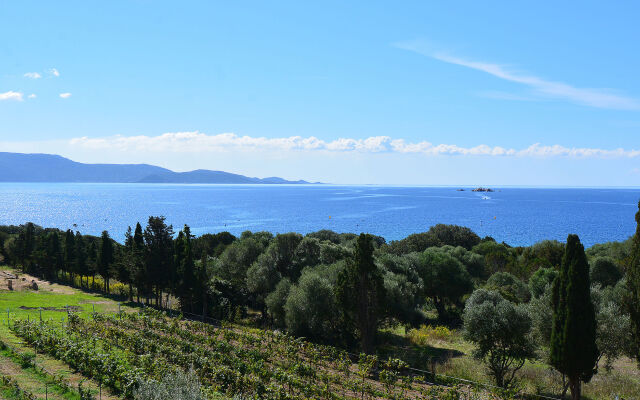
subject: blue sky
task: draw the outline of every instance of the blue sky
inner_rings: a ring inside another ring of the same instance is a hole
[[[629,2],[582,2],[579,7],[569,2],[318,2],[161,2],[157,1],[57,2],[0,2],[0,150],[57,153],[84,162],[148,162],[179,170],[202,168],[225,170],[255,176],[279,176],[340,183],[544,185],[577,186],[640,186],[640,54],[638,50],[640,5]]]

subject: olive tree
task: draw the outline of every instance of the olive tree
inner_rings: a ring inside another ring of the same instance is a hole
[[[499,387],[508,387],[514,382],[515,374],[524,364],[526,360],[535,357],[535,347],[530,335],[532,324],[527,311],[522,305],[516,305],[503,298],[498,292],[478,289],[471,295],[466,304],[463,317],[465,339],[474,343],[477,347],[474,351],[474,356],[484,362]]]
[[[497,272],[490,277],[487,282],[487,288],[498,291],[505,298],[516,303],[524,303],[529,301],[531,294],[527,285],[515,276],[507,272]]]
[[[603,288],[609,286],[614,286],[623,276],[622,272],[614,260],[609,257],[597,257],[590,264],[590,277],[591,283],[601,285]]]
[[[447,316],[447,306],[454,304],[459,304],[462,296],[472,291],[473,287],[471,277],[461,262],[454,257],[447,253],[440,251],[436,248],[429,248],[420,255],[417,267],[418,273],[424,284],[424,292],[427,297],[432,299],[439,316],[442,319]]]

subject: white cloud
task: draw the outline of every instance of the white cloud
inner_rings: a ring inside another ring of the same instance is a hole
[[[33,99],[37,97],[37,95],[35,94],[32,94],[28,95],[29,100],[30,99]]]
[[[304,137],[298,136],[275,138],[241,136],[231,133],[209,135],[197,132],[187,132],[167,133],[157,136],[116,136],[105,138],[94,138],[84,137],[72,139],[69,143],[74,147],[96,150],[136,151],[155,152],[188,153],[266,151],[287,152],[285,151],[342,153],[350,152],[357,153],[376,153],[421,154],[428,156],[473,156],[526,157],[631,158],[640,157],[640,150],[565,147],[560,145],[545,146],[537,143],[523,149],[507,148],[482,144],[471,147],[464,147],[453,144],[435,144],[425,141],[411,143],[401,139],[396,139],[386,136],[376,136],[363,139],[347,138],[326,141],[313,137]]]
[[[4,93],[0,93],[0,101],[4,100],[8,100],[23,101],[23,93],[19,92],[11,91],[9,91]]]
[[[61,76],[60,75],[59,71],[55,68],[51,68],[50,70],[49,68],[49,73],[54,76],[57,77]]]
[[[532,75],[515,72],[502,65],[479,61],[473,61],[430,50],[418,42],[407,42],[394,44],[399,48],[415,52],[444,62],[461,66],[484,72],[498,78],[527,86],[537,96],[564,100],[596,108],[640,111],[640,100],[615,93],[612,89],[578,88],[562,82],[548,80]]]
[[[73,95],[70,93],[67,92],[59,94],[59,97],[65,99],[69,98]]]
[[[24,74],[24,78],[25,77],[32,79],[38,79],[42,77],[42,76],[40,73],[36,72],[28,72]]]

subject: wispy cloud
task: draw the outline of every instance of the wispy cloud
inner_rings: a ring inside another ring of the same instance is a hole
[[[69,142],[71,146],[97,150],[140,151],[187,153],[246,151],[301,151],[383,153],[423,154],[429,156],[489,156],[512,157],[588,157],[611,158],[629,158],[640,157],[640,150],[567,147],[559,145],[542,145],[537,143],[523,149],[506,148],[498,146],[490,146],[483,144],[471,147],[465,147],[452,144],[434,144],[428,141],[408,142],[403,139],[396,139],[386,136],[376,136],[362,139],[348,138],[341,138],[331,141],[326,141],[313,137],[304,137],[298,136],[275,138],[241,136],[231,133],[209,135],[197,132],[187,132],[167,133],[156,136],[116,136],[105,138],[91,138],[87,137],[75,138]]]
[[[42,75],[40,73],[36,72],[28,72],[24,74],[24,77],[32,79],[38,79],[42,78]]]
[[[59,77],[60,75],[59,71],[55,68],[50,68],[48,72],[53,76],[55,77]]]
[[[23,93],[14,91],[7,91],[9,92],[0,93],[0,101],[4,100],[8,100],[23,101]]]
[[[30,99],[33,99],[37,97],[37,95],[35,94],[32,94],[28,95],[29,100]]]
[[[537,96],[562,100],[597,108],[640,111],[640,100],[619,94],[610,89],[586,88],[580,88],[562,82],[549,80],[533,75],[513,71],[509,68],[502,65],[488,62],[470,60],[454,56],[441,52],[435,52],[418,42],[404,42],[394,44],[396,47],[430,57],[440,61],[472,69],[486,73],[503,80],[525,85]]]
[[[63,93],[60,93],[59,96],[61,98],[66,99],[71,97],[72,95],[71,93],[67,92]]]

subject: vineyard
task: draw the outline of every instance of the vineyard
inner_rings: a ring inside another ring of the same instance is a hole
[[[124,398],[132,398],[137,383],[142,379],[160,379],[173,369],[192,370],[196,373],[208,398],[213,398],[222,393],[228,397],[240,395],[244,398],[295,399],[317,398],[326,399],[352,398],[362,399],[445,399],[498,398],[471,386],[459,387],[447,387],[425,375],[413,373],[401,360],[380,360],[375,357],[362,355],[356,360],[349,354],[331,347],[313,344],[277,332],[227,325],[215,326],[199,322],[170,317],[161,312],[149,309],[136,313],[121,313],[110,315],[94,313],[90,319],[84,319],[72,313],[65,324],[48,322],[15,320],[9,328],[38,352],[43,352],[60,360]]]

